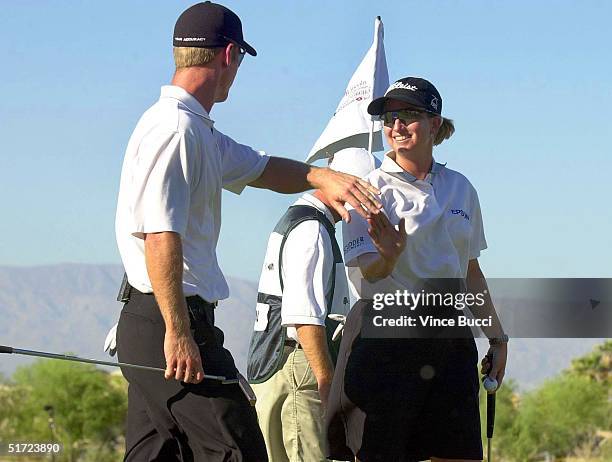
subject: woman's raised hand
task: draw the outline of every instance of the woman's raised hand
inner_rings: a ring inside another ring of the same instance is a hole
[[[368,233],[381,257],[387,261],[395,263],[405,248],[406,244],[407,234],[405,228],[405,218],[400,219],[397,230],[390,222],[385,213],[381,211],[377,214],[370,216],[367,220],[369,226]]]

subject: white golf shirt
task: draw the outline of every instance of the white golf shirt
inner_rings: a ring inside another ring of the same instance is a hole
[[[466,278],[469,260],[477,258],[487,246],[484,233],[479,202],[476,190],[464,176],[434,161],[430,172],[424,180],[419,180],[401,168],[395,161],[395,152],[387,153],[380,167],[366,176],[366,180],[380,190],[383,209],[392,224],[397,226],[401,218],[405,218],[406,246],[390,276],[383,281],[392,289],[417,289],[420,280],[431,278]],[[346,266],[358,266],[357,259],[360,255],[377,251],[367,232],[368,223],[352,209],[351,222],[343,227],[344,254]]]
[[[287,326],[287,337],[298,341],[295,324],[303,324],[324,326],[327,314],[326,295],[331,288],[332,271],[335,271],[334,256],[330,237],[324,225],[314,220],[309,220],[301,223],[290,232],[283,247],[282,264],[282,273],[284,286],[282,299],[281,316],[282,325]],[[321,201],[311,194],[305,193],[293,205],[307,205],[312,206],[324,213],[328,220],[333,224],[334,220],[330,211]],[[348,296],[348,288],[344,271],[337,271],[334,292],[334,300],[341,299]],[[346,314],[348,307],[348,303],[344,306],[334,306],[335,311],[339,314]]]
[[[121,257],[131,285],[142,292],[151,293],[152,289],[145,265],[143,234],[169,231],[181,234],[183,250],[183,288],[185,296],[199,295],[210,303],[228,297],[229,289],[217,261],[216,250],[221,222],[221,188],[240,194],[246,185],[260,176],[268,160],[267,156],[235,141],[216,130],[207,112],[193,96],[178,86],[163,86],[160,98],[140,119],[128,143],[122,170],[116,217],[116,237]]]

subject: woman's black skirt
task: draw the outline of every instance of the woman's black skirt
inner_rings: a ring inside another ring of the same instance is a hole
[[[479,410],[478,354],[473,337],[465,338],[364,338],[362,334],[363,314],[369,310],[366,301],[360,301],[350,312],[346,323],[330,395],[326,419],[328,434],[328,458],[339,460],[352,460],[356,457],[363,462],[379,461],[403,462],[424,460],[432,457],[482,460],[482,447]]]

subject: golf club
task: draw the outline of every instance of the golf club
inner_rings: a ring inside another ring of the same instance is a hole
[[[483,376],[483,386],[487,392],[487,420],[486,424],[487,432],[487,462],[491,462],[491,451],[494,428],[495,415],[496,393],[498,385],[497,380],[491,378],[487,375]],[[486,355],[489,361],[489,369],[487,370],[487,374],[492,366],[492,355]]]
[[[29,350],[15,348],[8,346],[0,345],[0,353],[25,355],[30,356],[79,362],[116,367],[123,367],[160,372],[165,372],[165,369],[156,367],[117,362],[110,362],[77,357],[78,356],[56,354],[52,353]],[[204,379],[214,380],[219,381],[223,384],[234,384],[239,383],[238,379],[227,379],[225,376],[209,375],[204,374]]]

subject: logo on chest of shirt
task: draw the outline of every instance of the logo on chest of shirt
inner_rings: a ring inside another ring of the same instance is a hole
[[[343,249],[345,253],[358,247],[364,244],[365,242],[363,237],[361,235],[361,237],[354,239],[350,241],[345,245]]]
[[[464,218],[469,221],[470,220],[470,216],[464,211],[461,209],[450,209],[450,213],[454,215],[458,215]]]

